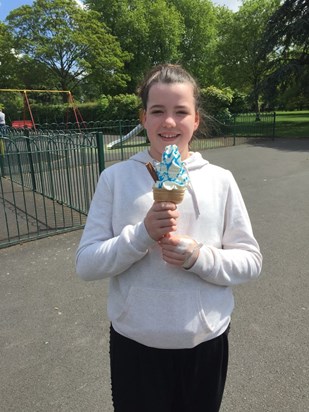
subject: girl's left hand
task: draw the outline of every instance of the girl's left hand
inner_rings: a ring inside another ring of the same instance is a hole
[[[180,236],[169,234],[164,237],[160,239],[158,243],[161,247],[162,251],[162,256],[164,261],[170,264],[182,267],[188,269],[193,266],[197,259],[199,254],[200,245],[193,239],[187,236]]]

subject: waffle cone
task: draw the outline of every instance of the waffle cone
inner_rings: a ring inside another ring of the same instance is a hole
[[[184,188],[169,190],[163,188],[159,188],[153,187],[153,196],[154,200],[159,202],[166,201],[175,202],[173,203],[178,204],[182,202],[186,188]]]

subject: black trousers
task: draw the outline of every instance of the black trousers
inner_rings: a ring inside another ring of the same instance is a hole
[[[115,412],[219,412],[223,395],[227,371],[228,359],[228,331],[213,340],[203,343],[192,349],[160,349],[152,348],[142,345],[119,334],[111,326],[110,337],[110,353],[112,388],[112,393]]]

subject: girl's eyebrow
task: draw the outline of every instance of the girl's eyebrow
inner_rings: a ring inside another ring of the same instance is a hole
[[[148,107],[151,109],[158,108],[163,108],[164,106],[165,105],[160,105],[156,104]]]
[[[163,105],[155,104],[151,106],[149,106],[149,109],[164,108],[165,106]],[[185,109],[189,107],[186,105],[178,105],[174,107],[176,108],[174,109]]]

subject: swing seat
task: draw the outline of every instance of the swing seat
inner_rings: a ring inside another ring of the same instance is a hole
[[[33,128],[33,122],[30,120],[15,120],[13,121],[12,122],[12,127],[15,128]]]

